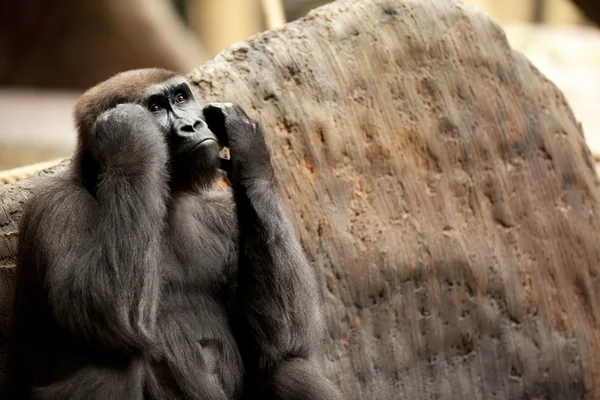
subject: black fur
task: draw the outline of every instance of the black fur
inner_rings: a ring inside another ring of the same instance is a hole
[[[78,151],[68,172],[52,179],[32,197],[22,218],[18,256],[14,338],[11,357],[12,399],[62,399],[146,399],[342,399],[336,387],[324,378],[314,358],[320,348],[322,325],[316,282],[278,196],[263,130],[237,106],[216,103],[203,110],[189,92],[187,100],[164,105],[164,111],[149,112],[147,103],[153,90],[171,94],[174,75],[160,70],[144,70],[118,76],[85,94],[76,111],[80,137]],[[219,163],[217,142],[212,139],[197,147],[202,138],[210,136],[205,124],[230,148],[231,160],[226,163],[233,193],[211,190]],[[129,98],[117,89],[133,77],[138,82]]]

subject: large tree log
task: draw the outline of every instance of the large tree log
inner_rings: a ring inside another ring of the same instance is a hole
[[[203,101],[236,101],[264,123],[284,201],[321,282],[329,332],[324,348],[326,372],[342,388],[348,399],[515,399],[526,398],[567,399],[600,397],[598,272],[600,257],[599,183],[582,132],[562,94],[521,55],[511,50],[501,29],[485,15],[454,0],[347,0],[328,5],[299,21],[252,38],[229,49],[190,74]],[[0,188],[0,257],[3,295],[9,296],[20,208],[36,184],[35,179]],[[0,304],[7,309],[8,296]]]

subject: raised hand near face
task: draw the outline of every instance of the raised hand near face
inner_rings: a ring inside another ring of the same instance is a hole
[[[218,137],[220,144],[230,149],[230,162],[221,162],[221,168],[227,171],[229,179],[234,185],[244,179],[253,178],[271,178],[273,173],[270,161],[270,153],[265,142],[263,129],[259,123],[250,118],[247,114],[239,105],[231,103],[211,103],[203,108],[204,116],[209,129]]]

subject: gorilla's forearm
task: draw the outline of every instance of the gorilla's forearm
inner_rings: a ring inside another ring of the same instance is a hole
[[[108,285],[105,290],[115,293],[113,297],[114,304],[107,304],[117,312],[116,317],[122,325],[138,340],[138,346],[146,346],[153,335],[159,294],[159,269],[161,246],[166,210],[165,198],[166,188],[151,179],[132,185],[130,179],[118,176],[112,176],[103,178],[97,197],[100,207],[100,217],[96,230],[98,236],[97,251],[101,258],[97,265],[101,268]],[[98,297],[110,302],[111,296],[103,296]]]
[[[93,194],[71,181],[59,181],[52,189],[32,200],[31,213],[24,218],[25,232],[35,225],[38,234],[23,234],[23,245],[35,252],[24,264],[24,269],[33,268],[45,272],[50,307],[58,325],[72,334],[89,343],[127,352],[143,350],[150,345],[154,328],[159,286],[158,268],[161,238],[166,213],[167,181],[165,168],[166,150],[164,144],[151,142],[160,134],[152,135],[153,126],[137,115],[146,111],[134,108],[129,105],[110,110],[98,119],[94,133],[98,144],[93,150],[98,174]]]
[[[240,234],[239,282],[238,305],[242,310],[244,334],[250,337],[243,339],[257,356],[253,361],[259,369],[276,367],[280,361],[296,357],[310,358],[319,342],[322,327],[316,283],[313,271],[308,263],[279,197],[268,158],[259,169],[255,166],[247,169],[251,176],[240,174],[233,186],[238,215]]]
[[[95,250],[92,255],[74,253],[72,259],[82,264],[72,271],[77,280],[82,280],[81,268],[87,268],[90,280],[97,283],[91,288],[99,293],[88,293],[86,305],[91,309],[82,315],[90,315],[90,326],[98,314],[106,320],[106,327],[111,330],[103,340],[114,341],[108,345],[132,347],[142,349],[150,344],[154,330],[159,291],[159,271],[161,238],[164,233],[164,225],[168,192],[166,165],[166,147],[159,132],[143,115],[146,111],[129,104],[109,111],[96,125],[96,134],[99,144],[95,150],[102,161],[96,194],[98,218],[94,227],[89,227],[95,235]],[[90,290],[89,283],[85,282],[86,288]],[[78,290],[73,286],[70,290]]]
[[[236,332],[248,373],[247,390],[255,396],[287,400],[296,399],[341,400],[341,395],[338,389],[322,375],[313,357],[318,351],[322,337],[323,325],[316,280],[312,269],[309,265],[280,199],[262,128],[257,122],[251,120],[239,106],[223,104],[217,106],[222,110],[227,141],[230,148],[232,165],[231,178],[239,225],[239,262],[236,304]]]

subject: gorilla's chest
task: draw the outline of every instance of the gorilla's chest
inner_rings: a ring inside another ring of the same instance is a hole
[[[218,289],[221,285],[230,283],[235,273],[237,256],[236,239],[237,233],[235,216],[227,203],[210,199],[186,198],[175,204],[170,213],[164,241],[164,276],[166,280],[172,283],[176,282],[184,285],[192,285],[197,288]]]

